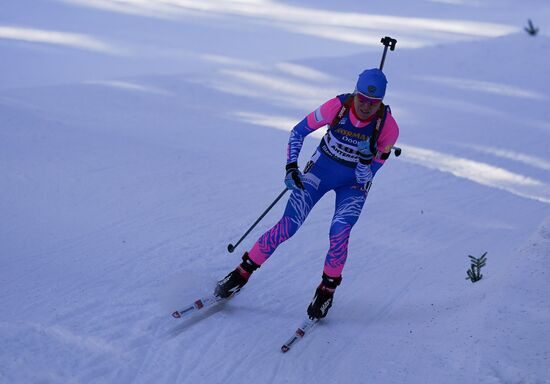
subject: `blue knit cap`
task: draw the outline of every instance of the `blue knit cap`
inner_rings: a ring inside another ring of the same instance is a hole
[[[369,97],[379,99],[383,99],[385,94],[387,81],[386,77],[382,71],[376,67],[372,69],[368,69],[362,72],[359,76],[356,86],[356,90]]]

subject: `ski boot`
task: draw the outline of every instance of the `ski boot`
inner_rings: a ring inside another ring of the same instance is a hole
[[[307,314],[311,320],[316,320],[324,318],[327,314],[332,305],[334,293],[336,288],[343,281],[341,276],[336,278],[330,277],[323,272],[322,281],[316,290],[315,295],[312,300],[307,309]]]
[[[242,258],[242,262],[236,269],[231,272],[223,279],[218,282],[215,291],[215,295],[221,298],[228,298],[239,292],[241,288],[245,285],[253,272],[260,267],[250,259],[247,252],[245,252]]]

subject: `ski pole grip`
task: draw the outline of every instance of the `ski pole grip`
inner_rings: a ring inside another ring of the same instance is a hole
[[[389,47],[391,51],[394,51],[396,46],[397,40],[392,38],[388,36],[386,36],[381,39],[381,43],[386,47]]]
[[[392,148],[396,157],[399,157],[401,155],[402,151],[402,149],[400,147],[392,146]]]

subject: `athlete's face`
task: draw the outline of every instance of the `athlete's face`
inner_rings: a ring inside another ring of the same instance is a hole
[[[376,113],[382,101],[378,99],[374,99],[362,94],[363,93],[356,92],[354,99],[354,103],[355,111],[360,119],[366,120]]]

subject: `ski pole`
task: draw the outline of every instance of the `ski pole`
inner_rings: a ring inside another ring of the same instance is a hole
[[[388,49],[388,48],[392,51],[394,51],[397,43],[397,40],[392,38],[388,36],[386,36],[381,39],[381,43],[384,45],[384,49],[379,69],[382,70],[384,65]],[[396,157],[400,156],[402,152],[401,148],[394,146],[390,149],[393,150]]]
[[[394,51],[396,46],[397,40],[392,38],[388,36],[385,36],[385,37],[381,39],[381,42],[384,46],[383,56],[382,57],[379,70],[382,70],[384,65],[388,48],[392,51]]]
[[[255,227],[263,218],[273,207],[284,195],[289,189],[285,188],[271,204],[262,214],[255,222],[238,241],[235,245],[231,244],[229,244],[227,248],[230,253],[232,253],[235,249],[246,237]]]

